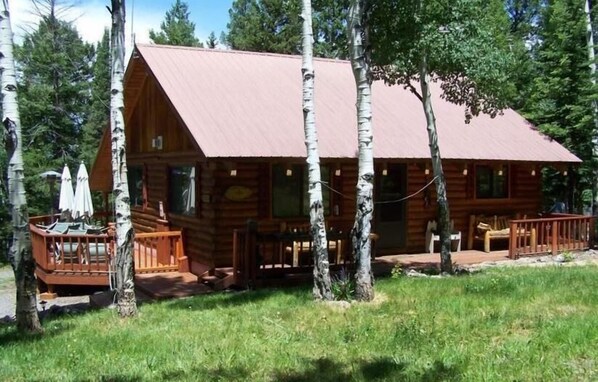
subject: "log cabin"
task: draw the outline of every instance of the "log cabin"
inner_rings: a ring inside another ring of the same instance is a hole
[[[274,54],[137,44],[130,59],[125,76],[125,112],[128,170],[133,222],[136,232],[152,232],[165,229],[182,230],[185,250],[192,273],[201,274],[213,268],[231,266],[233,261],[234,231],[245,228],[248,220],[256,221],[260,232],[277,232],[307,224],[305,153],[302,105],[301,57]],[[439,83],[431,88],[454,228],[468,237],[470,215],[536,215],[542,208],[540,168],[547,166],[562,168],[581,161],[561,145],[542,134],[510,108],[494,118],[482,114],[465,124],[464,108],[442,100]],[[373,226],[378,238],[375,244],[378,254],[420,253],[424,251],[427,223],[435,218],[437,210],[431,170],[425,119],[420,101],[406,89],[375,82],[373,86],[373,112],[376,202],[388,202],[411,196],[406,201],[376,205]],[[350,63],[342,60],[315,59],[315,109],[323,180],[327,225],[331,229],[348,231],[352,225],[355,209],[353,196],[357,177],[356,91]],[[90,178],[91,189],[108,193],[112,188],[109,130],[103,136]]]

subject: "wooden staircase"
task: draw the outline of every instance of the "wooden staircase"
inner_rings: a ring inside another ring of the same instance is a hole
[[[231,287],[234,283],[233,268],[218,268],[206,272],[199,277],[199,282],[211,288],[216,291],[223,290]]]

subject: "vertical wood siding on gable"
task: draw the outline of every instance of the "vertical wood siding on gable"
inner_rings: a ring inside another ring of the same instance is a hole
[[[128,131],[128,136],[133,139],[127,139],[127,152],[131,154],[156,152],[157,153],[184,151],[190,151],[195,149],[191,142],[187,133],[183,128],[177,116],[170,107],[170,104],[165,96],[154,80],[150,77],[145,81],[140,98],[138,100],[127,127]],[[162,151],[152,148],[152,139],[162,135],[163,143]]]

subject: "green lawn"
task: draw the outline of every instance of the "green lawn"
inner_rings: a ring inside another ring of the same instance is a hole
[[[553,267],[540,269],[524,268],[492,271],[482,274],[441,279],[384,279],[375,284],[380,300],[372,304],[355,304],[346,311],[311,302],[308,287],[302,288],[219,294],[142,305],[138,318],[127,320],[118,319],[114,311],[105,310],[43,322],[47,333],[42,337],[19,337],[12,326],[0,326],[0,380],[152,381],[159,380],[220,381],[342,381],[437,381],[442,380],[483,381],[590,381],[598,378],[598,267]]]

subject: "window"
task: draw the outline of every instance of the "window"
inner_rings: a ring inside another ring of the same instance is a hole
[[[479,199],[489,199],[508,198],[508,167],[506,166],[497,167],[485,166],[476,166],[476,197]]]
[[[144,190],[143,173],[143,166],[129,166],[127,170],[128,185],[130,197],[130,203],[131,207],[140,207],[144,206],[144,195],[143,188]]]
[[[171,213],[186,215],[195,215],[196,207],[196,171],[194,166],[182,166],[180,167],[171,167],[169,175],[169,209]]]
[[[277,165],[272,166],[272,213],[274,217],[299,217],[309,215],[308,175],[307,168],[303,165],[296,164],[291,166]],[[323,185],[322,191],[325,215],[330,213],[330,190]],[[330,179],[330,173],[329,168],[325,166],[321,166],[321,180],[327,183]]]

